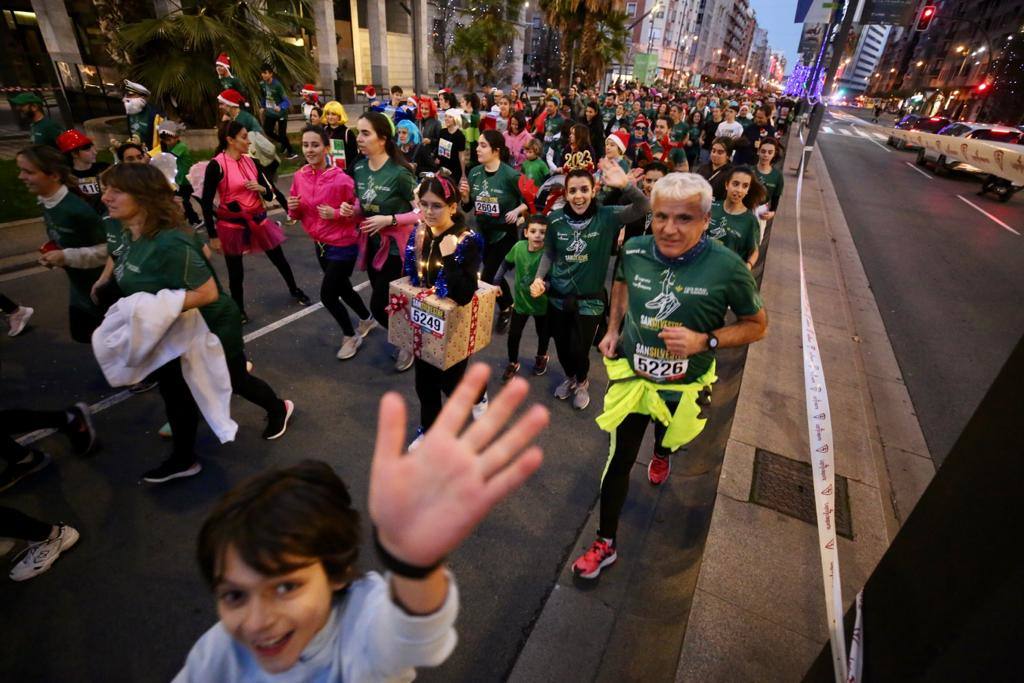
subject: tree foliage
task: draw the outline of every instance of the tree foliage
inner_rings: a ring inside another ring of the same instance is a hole
[[[465,72],[465,85],[473,90],[482,83],[495,83],[502,79],[510,54],[510,48],[517,32],[515,23],[525,0],[477,0],[468,10],[473,20],[465,25],[460,25],[454,30],[453,51]]]
[[[250,98],[255,98],[259,90],[259,71],[262,64],[271,64],[285,87],[314,79],[315,70],[307,48],[296,44],[293,37],[314,31],[308,0],[260,4],[227,0],[208,0],[194,9],[174,11],[163,17],[126,24],[116,31],[116,37],[129,59],[125,68],[127,77],[141,83],[151,90],[156,101],[173,106],[184,120],[192,125],[209,126],[215,124],[217,111],[216,95],[220,91],[213,63],[220,52],[228,52],[232,61],[232,72],[242,83]]]
[[[562,33],[561,67],[560,82],[561,87],[567,87],[573,76],[573,62],[575,57],[576,70],[584,72],[587,83],[599,82],[609,65],[625,57],[629,16],[624,12],[625,0],[540,0],[540,6],[548,23]]]

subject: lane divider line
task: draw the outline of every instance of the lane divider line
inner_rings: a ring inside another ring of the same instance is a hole
[[[930,180],[934,180],[934,177],[923,170],[916,165],[909,162],[903,162],[913,170],[919,173],[924,176]]]
[[[243,341],[247,343],[279,329],[306,316],[323,309],[323,305],[320,301],[254,331],[243,337]],[[132,397],[132,393],[127,389],[104,398],[89,406],[90,412],[96,414],[121,403]],[[28,433],[17,439],[18,443],[25,446],[55,434],[58,430],[50,428]],[[368,280],[352,287],[356,291],[361,291],[370,285]]]
[[[964,202],[989,218],[1003,228],[1020,237],[1021,233],[1011,227],[990,213],[986,211],[974,203],[962,196],[963,195],[955,195]]]

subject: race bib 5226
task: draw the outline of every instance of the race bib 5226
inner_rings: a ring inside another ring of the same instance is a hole
[[[685,375],[688,365],[688,359],[666,358],[657,358],[640,354],[633,354],[633,368],[636,373],[653,380],[662,381],[681,379]]]

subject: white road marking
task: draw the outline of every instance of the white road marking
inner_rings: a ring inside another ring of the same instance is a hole
[[[930,180],[935,178],[934,177],[910,162],[905,162],[905,164],[915,171],[921,174]]]
[[[957,195],[957,197],[972,207],[992,220],[1005,229],[1019,236],[1022,234],[999,219],[978,206],[961,195]]]
[[[824,132],[828,134],[834,134],[835,131],[829,126],[822,126],[823,133]]]
[[[853,134],[850,129],[846,128],[842,128],[838,129],[841,134],[848,136],[852,136]]]
[[[40,266],[36,266],[25,269],[16,270],[6,274],[0,275],[0,282],[12,281],[18,279],[29,276],[50,271],[50,269]]]
[[[878,140],[883,141],[887,140],[888,136],[882,133],[875,131],[871,131],[871,135]]]
[[[306,316],[323,309],[323,304],[318,302],[256,330],[243,337],[244,342],[249,342],[279,329]],[[97,401],[89,407],[91,413],[96,414],[121,403],[134,395],[127,389]],[[57,429],[43,429],[26,434],[16,440],[22,445],[28,445],[56,433]],[[370,284],[368,280],[353,287],[354,291],[360,291],[366,288]]]

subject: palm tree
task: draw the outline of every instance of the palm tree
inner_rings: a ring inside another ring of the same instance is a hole
[[[524,0],[478,0],[478,4],[470,8],[473,19],[471,23],[457,27],[454,33],[453,49],[466,72],[466,82],[469,89],[474,89],[478,83],[496,83],[502,76],[507,46],[511,45],[516,35],[516,28],[513,20],[518,17]]]
[[[589,48],[588,59],[584,62],[587,66],[587,82],[592,83],[599,83],[610,65],[624,60],[627,52],[627,38],[629,34],[629,26],[630,17],[626,12],[614,10],[596,21],[596,38],[593,43],[585,43]]]
[[[156,100],[172,104],[184,120],[192,125],[209,126],[216,122],[218,85],[213,63],[220,51],[231,55],[233,74],[240,79],[250,97],[259,92],[259,70],[263,63],[272,65],[283,84],[292,84],[314,79],[315,70],[308,51],[295,37],[314,32],[309,0],[257,4],[232,0],[209,0],[190,10],[178,9],[165,16],[124,25],[115,34],[128,57],[127,76],[146,85]]]
[[[547,22],[562,32],[561,69],[560,87],[567,87],[572,78],[576,57],[585,70],[591,82],[598,80],[609,63],[624,54],[627,30],[624,8],[624,0],[539,0]]]

